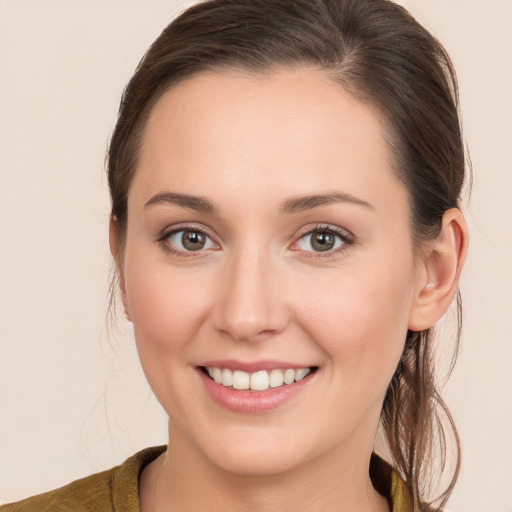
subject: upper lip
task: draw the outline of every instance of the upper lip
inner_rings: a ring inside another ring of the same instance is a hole
[[[247,361],[241,361],[230,359],[226,359],[222,360],[213,360],[204,362],[198,366],[205,367],[228,369],[233,371],[237,370],[251,373],[262,370],[287,369],[294,369],[309,368],[313,365],[306,364],[294,363],[286,361],[273,360]]]

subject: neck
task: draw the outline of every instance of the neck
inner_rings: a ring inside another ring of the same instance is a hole
[[[343,457],[335,450],[283,472],[267,475],[248,475],[229,472],[211,463],[194,447],[185,442],[174,439],[165,453],[146,468],[142,475],[140,489],[142,512],[167,511],[193,511],[208,510],[212,512],[223,511],[266,512],[278,510],[284,512],[325,512],[342,510],[346,512],[389,512],[389,507],[385,498],[376,492],[371,483],[368,472],[371,448],[364,453],[360,450],[342,450]]]

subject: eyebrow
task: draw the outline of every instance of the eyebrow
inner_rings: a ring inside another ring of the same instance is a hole
[[[215,205],[209,200],[203,197],[189,195],[171,192],[163,192],[157,194],[145,203],[145,207],[151,206],[156,204],[167,203],[174,204],[205,213],[214,213],[216,209]]]
[[[349,203],[365,207],[374,211],[375,208],[368,202],[345,193],[335,192],[330,192],[332,193],[307,195],[290,199],[284,202],[281,208],[281,213],[290,214],[300,212],[306,210],[313,209],[318,207],[335,203]]]
[[[306,195],[288,199],[281,205],[280,212],[283,214],[291,214],[335,203],[347,203],[362,206],[374,211],[374,207],[368,202],[345,193],[335,192],[330,193]],[[145,203],[145,207],[165,203],[175,204],[181,206],[200,212],[213,214],[218,211],[214,203],[204,197],[172,192],[163,192],[155,195]]]

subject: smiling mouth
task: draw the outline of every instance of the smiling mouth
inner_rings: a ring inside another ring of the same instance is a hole
[[[262,370],[251,373],[239,370],[233,370],[226,368],[200,366],[200,370],[212,380],[219,385],[236,390],[264,391],[270,388],[277,388],[295,383],[300,381],[312,374],[319,368],[315,366],[295,369],[284,369]]]

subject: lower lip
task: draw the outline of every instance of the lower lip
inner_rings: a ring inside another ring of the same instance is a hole
[[[300,381],[274,388],[270,388],[264,391],[237,390],[217,384],[210,378],[204,374],[202,370],[198,369],[198,373],[206,389],[217,404],[228,410],[241,413],[260,413],[270,411],[283,405],[292,399],[304,389],[310,382],[315,373],[308,374],[305,378]]]

